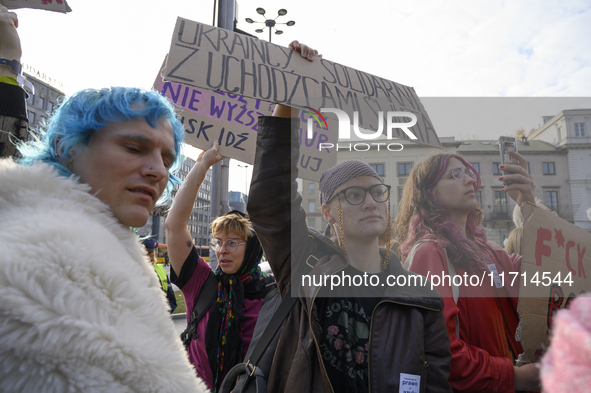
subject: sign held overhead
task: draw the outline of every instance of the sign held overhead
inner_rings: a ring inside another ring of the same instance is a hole
[[[223,156],[236,159],[253,165],[256,148],[256,134],[258,130],[258,117],[272,115],[272,104],[253,98],[248,98],[234,94],[200,88],[169,81],[163,81],[159,73],[154,83],[153,88],[169,99],[176,108],[185,129],[185,142],[200,149],[209,149],[217,139],[219,145],[219,153]],[[298,161],[299,177],[318,182],[323,172],[336,164],[336,150],[330,148],[319,152],[318,145],[329,142],[336,142],[336,136],[330,134],[326,128],[314,123],[312,129],[312,138],[306,138],[305,130],[299,129],[300,157]],[[301,111],[301,127],[308,123],[309,114]],[[329,127],[336,131],[336,123],[329,119]]]
[[[416,116],[416,123],[409,128],[411,132],[407,132],[402,128],[390,128],[391,137],[414,141],[421,144],[441,148],[440,142],[429,118],[414,89],[322,58],[310,63],[293,50],[257,39],[178,17],[173,36],[167,62],[163,75],[164,80],[238,95],[281,104],[301,109],[337,108],[345,112],[361,128],[375,131],[380,128],[381,113],[404,112]],[[396,123],[408,123],[408,117],[401,117]],[[408,136],[412,133],[417,139]]]

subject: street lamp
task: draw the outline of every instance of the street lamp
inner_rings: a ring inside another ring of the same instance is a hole
[[[247,180],[248,176],[248,165],[242,165],[238,164],[237,166],[245,169],[245,195],[247,195],[248,189],[248,184]]]
[[[287,9],[280,9],[276,18],[274,19],[267,19],[263,22],[254,21],[254,20],[250,18],[245,18],[246,22],[251,23],[264,23],[265,27],[269,27],[269,42],[271,42],[271,31],[273,27],[276,30],[274,34],[278,35],[284,34],[282,30],[278,30],[275,26],[278,24],[283,24],[289,26],[295,25],[295,21],[289,21],[285,23],[280,23],[276,22],[276,19],[281,16],[285,16],[287,13]],[[256,9],[257,13],[264,16],[266,11],[260,7]],[[264,28],[262,29],[256,29],[255,32],[260,33],[264,33]]]

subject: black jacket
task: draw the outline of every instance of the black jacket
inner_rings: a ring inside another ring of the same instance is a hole
[[[311,269],[309,274],[331,274],[339,272],[347,266],[346,257],[327,239],[308,231],[295,180],[297,176],[296,164],[299,157],[298,126],[297,121],[290,125],[290,119],[268,117],[259,119],[256,156],[248,204],[249,215],[267,256],[283,296],[290,296],[290,283],[293,277],[300,298],[285,321],[268,382],[269,392],[331,392],[333,389],[327,376],[319,349],[320,326],[317,309],[314,302],[320,288],[300,285],[297,279],[303,269]],[[448,380],[451,357],[449,340],[442,311],[443,303],[437,292],[427,287],[408,286],[404,287],[389,287],[374,311],[370,327],[369,380],[371,392],[398,392],[401,373],[421,375],[421,392],[451,392]],[[408,276],[412,274],[403,269],[397,257],[392,252],[389,265],[390,274]],[[313,253],[322,256],[317,259],[308,257]]]

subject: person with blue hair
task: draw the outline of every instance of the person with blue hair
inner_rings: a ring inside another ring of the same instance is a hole
[[[90,391],[185,392],[203,392],[208,389],[195,375],[182,344],[167,313],[167,303],[154,270],[147,262],[144,250],[131,228],[145,225],[153,208],[166,200],[173,185],[178,179],[172,175],[180,160],[180,150],[184,132],[171,104],[156,92],[135,88],[114,87],[100,90],[91,89],[83,90],[66,99],[33,141],[19,143],[18,148],[22,155],[16,163],[11,159],[0,160],[0,236],[3,246],[0,263],[0,392],[86,392]],[[16,15],[0,6],[0,30],[16,29]],[[0,48],[12,38],[18,34],[0,36]]]

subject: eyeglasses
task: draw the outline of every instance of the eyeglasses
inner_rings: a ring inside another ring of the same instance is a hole
[[[212,247],[218,250],[220,250],[225,246],[226,250],[231,253],[235,251],[240,245],[246,244],[246,242],[240,243],[239,243],[234,240],[221,241],[217,239],[213,239],[210,243]]]
[[[467,168],[465,172],[463,171],[459,168],[455,168],[445,173],[443,176],[447,175],[448,173],[452,173],[453,177],[454,178],[459,181],[463,181],[465,177],[465,175],[469,176],[471,179],[476,180],[476,175],[473,170]]]
[[[367,192],[371,195],[374,200],[379,203],[382,203],[387,201],[389,197],[391,186],[383,184],[377,184],[368,188],[363,188],[358,186],[354,186],[346,188],[340,191],[331,198],[326,202],[327,204],[337,197],[342,194],[344,195],[347,202],[351,205],[358,205],[362,204],[365,200]]]

